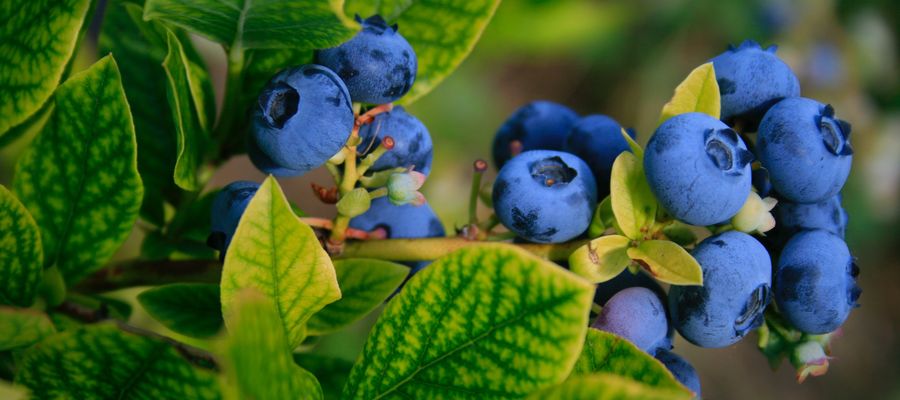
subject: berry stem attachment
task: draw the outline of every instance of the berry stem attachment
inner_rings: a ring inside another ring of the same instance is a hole
[[[482,178],[488,166],[486,160],[478,159],[473,164],[473,168],[474,172],[470,191],[468,215],[469,219],[469,224],[477,224],[477,212],[478,200],[481,187]]]
[[[372,152],[362,159],[357,169],[357,179],[361,178],[377,161],[381,157],[388,151],[392,150],[394,148],[395,142],[391,136],[385,136],[377,147]]]
[[[387,187],[383,187],[376,189],[369,192],[370,199],[374,199],[388,195],[388,191]]]

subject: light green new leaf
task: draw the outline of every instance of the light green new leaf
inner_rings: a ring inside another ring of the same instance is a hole
[[[48,338],[25,352],[16,377],[16,382],[28,387],[36,398],[85,398],[87,393],[94,398],[140,399],[218,399],[220,395],[215,376],[212,372],[197,369],[180,356],[177,350],[166,342],[124,332],[111,323],[103,323],[65,332]]]
[[[234,296],[243,289],[252,288],[272,298],[277,307],[283,328],[292,347],[298,346],[305,336],[305,325],[309,317],[327,305],[341,298],[341,293],[334,268],[328,255],[322,247],[312,229],[296,217],[276,180],[270,176],[262,184],[247,207],[240,222],[226,256],[222,273],[221,296],[222,308],[228,328],[228,316],[233,306]]]
[[[159,19],[204,36],[231,49],[286,48],[311,50],[336,46],[350,37],[356,27],[344,17],[340,9],[341,1],[335,0],[186,0],[147,0],[144,10],[144,19]]]
[[[626,252],[632,240],[618,234],[600,237],[591,241],[575,250],[568,259],[571,271],[583,277],[593,283],[600,283],[612,279],[620,273],[631,263],[631,259]]]
[[[610,333],[595,329],[588,329],[583,350],[569,379],[573,380],[579,376],[601,373],[608,373],[631,379],[653,387],[671,389],[677,391],[683,391],[687,390],[662,363],[641,350],[627,340]]]
[[[610,196],[612,208],[617,223],[625,236],[636,240],[643,239],[655,220],[658,204],[646,180],[641,162],[633,153],[623,152],[614,161],[611,174],[611,192]]]
[[[400,33],[408,40],[417,55],[418,63],[418,72],[416,81],[409,93],[398,102],[408,104],[428,93],[455,70],[472,50],[500,4],[500,0],[452,0],[439,2],[419,0],[391,0],[375,2],[363,0],[350,0],[345,8],[348,15],[358,14],[364,18],[378,13],[390,24],[398,24]]]
[[[14,305],[24,307],[31,306],[43,272],[43,256],[38,226],[31,215],[12,193],[7,190],[4,186],[0,185],[0,304]]]
[[[624,128],[620,128],[620,133],[628,144],[632,152],[637,158],[641,162],[643,159],[644,152],[640,145],[632,138]]]
[[[702,271],[698,262],[683,248],[674,242],[663,240],[649,240],[641,243],[636,247],[628,247],[628,256],[642,265],[652,276],[658,280],[677,285],[702,285],[703,281]]]
[[[697,242],[697,237],[690,225],[677,221],[673,221],[672,223],[664,227],[663,230],[664,235],[670,240],[682,246],[686,246]]]
[[[409,273],[410,269],[403,265],[385,261],[372,259],[349,259],[335,261],[334,266],[342,295],[341,299],[326,306],[320,311],[312,316],[308,322],[308,333],[315,335],[325,334],[336,331],[358,320],[373,310],[392,294],[404,280]]]
[[[616,226],[614,213],[613,215],[610,196],[607,196],[599,203],[594,212],[588,233],[590,238],[596,238],[602,236],[605,231]]]
[[[5,351],[22,347],[29,346],[54,333],[55,329],[47,315],[33,310],[0,306],[0,351]]]
[[[202,67],[196,66],[189,61],[177,36],[171,31],[167,31],[168,53],[162,64],[167,76],[167,96],[172,113],[176,134],[177,154],[173,180],[183,189],[193,191],[201,189],[198,177],[209,140],[207,131],[208,125],[207,107],[206,102],[212,101],[212,95],[201,89],[208,86],[209,76]]]
[[[582,346],[594,290],[593,286],[569,272],[516,247],[505,244],[486,244],[464,248],[439,259],[413,277],[399,294],[391,300],[370,333],[362,354],[353,369],[343,394],[345,399],[466,397],[483,399],[520,397],[533,391],[562,381],[569,374]]]
[[[253,289],[246,289],[234,296],[233,312],[228,315],[227,322],[230,328],[226,351],[228,359],[228,377],[236,386],[241,398],[261,400],[300,399],[323,399],[322,390],[315,376],[294,363],[287,338],[282,327],[282,323],[275,305],[269,298]]]
[[[80,29],[86,16],[91,1],[85,0],[6,0],[0,3],[0,47],[0,96],[0,136],[4,135],[9,129],[23,122],[42,107],[56,88],[75,49]]]
[[[712,62],[696,67],[676,88],[674,95],[670,101],[664,105],[659,122],[660,124],[673,116],[690,112],[703,112],[716,119],[720,119],[720,93]]]
[[[218,333],[223,325],[221,310],[219,285],[215,284],[189,283],[178,283],[151,288],[141,293],[136,297],[148,314],[171,330],[188,336],[202,338],[210,337]]]
[[[657,388],[620,376],[604,373],[583,375],[569,380],[559,385],[532,394],[528,399],[537,400],[618,400],[622,399],[635,400],[688,400],[692,398],[691,394],[687,394],[682,390],[676,390],[664,388]]]
[[[18,161],[14,184],[15,192],[34,218],[41,230],[45,266],[57,265],[67,283],[73,283],[102,266],[115,252],[131,231],[139,210],[143,188],[136,166],[136,152],[134,128],[115,60],[107,55],[88,69],[73,76],[57,89],[53,99],[55,106],[53,113],[42,131]]]

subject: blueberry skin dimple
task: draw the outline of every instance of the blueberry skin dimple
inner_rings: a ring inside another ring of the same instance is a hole
[[[644,168],[650,188],[663,207],[677,219],[693,225],[711,225],[728,220],[740,210],[750,193],[752,176],[750,165],[752,156],[739,136],[722,122],[706,114],[693,112],[671,117],[658,127],[648,143],[644,158]]]
[[[356,17],[362,28],[353,38],[335,48],[323,49],[316,52],[316,62],[334,70],[347,85],[350,95],[354,102],[381,104],[389,103],[398,100],[410,90],[416,78],[417,70],[417,57],[411,45],[398,31],[398,25],[388,26],[381,16],[375,15],[364,20]]]
[[[597,194],[595,180],[587,164],[572,154],[557,151],[535,150],[523,153],[513,158],[500,170],[494,183],[492,196],[495,211],[501,223],[511,231],[531,242],[548,243],[558,243],[568,241],[583,233],[589,226],[597,201]]]
[[[642,350],[652,355],[660,348],[668,349],[671,345],[667,337],[668,325],[664,305],[654,291],[641,287],[631,287],[617,293],[606,302],[597,318],[593,322],[590,327],[615,334],[629,340]]]
[[[512,156],[510,145],[514,141],[519,141],[522,146],[521,151],[540,150],[563,150],[567,135],[578,120],[578,114],[566,106],[553,102],[540,100],[531,102],[517,109],[503,124],[498,130],[494,138],[492,146],[492,154],[495,165],[499,170]]]
[[[690,342],[702,347],[724,347],[735,343],[761,324],[764,310],[770,301],[772,271],[770,258],[766,250],[754,237],[741,232],[730,231],[704,239],[691,253],[701,266],[703,273],[703,286],[672,286],[669,291],[669,309],[673,323],[680,334]]]
[[[737,117],[741,119],[745,130],[753,131],[768,108],[783,98],[800,96],[799,81],[788,65],[775,55],[776,45],[763,50],[757,42],[747,40],[737,47],[730,46],[728,50],[712,59],[721,97],[721,119],[730,125]]]
[[[322,66],[310,64],[282,71],[271,79],[260,95],[252,117],[250,147],[260,151],[258,159],[267,159],[273,166],[302,174],[320,166],[339,151],[347,141],[354,125],[354,118],[349,95],[343,83],[334,72]]]
[[[760,125],[757,147],[757,152],[761,162],[769,172],[771,182],[775,190],[785,199],[800,203],[813,203],[823,201],[837,194],[843,186],[850,172],[853,151],[849,141],[851,125],[835,117],[834,108],[811,99],[796,97],[780,101],[767,112]]]
[[[597,182],[598,198],[604,198],[610,193],[610,177],[612,166],[617,156],[621,153],[630,150],[627,141],[623,138],[621,133],[622,127],[613,119],[604,115],[589,115],[578,120],[567,136],[563,150],[576,155],[585,161],[589,166]]]
[[[779,258],[774,280],[774,294],[775,300],[783,316],[795,327],[804,332],[812,334],[822,334],[832,332],[842,325],[849,315],[850,311],[857,306],[857,301],[861,291],[856,284],[856,277],[859,271],[852,258],[846,243],[838,237],[823,230],[800,231],[788,241]]]
[[[775,217],[777,222],[776,226],[780,233],[791,235],[802,230],[822,229],[838,236],[844,238],[849,216],[841,205],[841,195],[839,194],[817,203],[795,203],[787,201],[782,201],[777,204],[774,210]]]
[[[694,367],[686,360],[680,356],[670,351],[661,349],[656,353],[654,357],[665,365],[668,370],[674,375],[677,380],[694,393],[696,398],[701,398],[701,391],[700,380]]]
[[[373,171],[380,171],[400,167],[406,168],[414,165],[414,170],[428,175],[431,167],[433,152],[432,140],[428,130],[424,124],[414,116],[410,114],[401,106],[395,106],[391,112],[378,114],[371,123],[360,128],[359,134],[362,142],[357,148],[374,150],[385,136],[391,136],[394,141],[394,147],[381,156],[369,170]]]
[[[211,208],[211,233],[207,243],[210,247],[220,251],[223,258],[243,214],[247,206],[254,196],[260,185],[251,181],[235,181],[224,187],[214,198]]]
[[[373,200],[369,209],[364,213],[352,219],[348,225],[352,228],[369,231],[381,228],[385,230],[388,238],[399,239],[403,238],[412,239],[417,238],[440,237],[446,236],[443,225],[427,202],[420,206],[408,204],[400,206],[393,205],[386,197],[380,197]],[[403,263],[411,267],[413,273],[417,272],[422,268],[431,263],[426,261]]]

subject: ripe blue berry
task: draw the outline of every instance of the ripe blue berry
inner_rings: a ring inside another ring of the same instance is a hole
[[[629,151],[628,144],[621,134],[622,127],[613,119],[604,115],[589,115],[578,120],[567,136],[565,144],[564,151],[574,154],[584,160],[589,166],[596,180],[598,192],[598,198],[604,198],[610,193],[610,177],[612,166],[617,156],[624,151]]]
[[[641,287],[631,287],[617,293],[606,302],[597,318],[593,322],[590,327],[618,335],[630,341],[643,351],[652,354],[661,348],[669,348],[671,344],[667,338],[668,324],[664,305],[654,291]]]
[[[856,284],[856,278],[859,272],[844,241],[834,235],[823,230],[801,231],[791,238],[785,246],[780,256],[774,280],[775,300],[784,317],[795,327],[804,332],[812,334],[822,334],[834,331],[843,324],[852,309],[857,306],[857,301],[861,291]]]
[[[819,203],[795,203],[787,201],[779,202],[774,210],[779,231],[791,235],[801,230],[822,229],[843,238],[848,220],[848,215],[841,205],[841,195],[839,194]]]
[[[837,194],[843,186],[849,174],[853,153],[849,140],[851,128],[849,123],[836,118],[832,107],[810,99],[796,97],[783,100],[775,105],[767,112],[760,125],[757,152],[761,162],[768,170],[773,187],[783,198],[800,203],[813,203],[823,201]]]
[[[211,233],[206,242],[209,246],[219,251],[223,260],[226,251],[232,239],[243,213],[259,187],[259,183],[248,181],[236,181],[223,188],[214,199],[211,208]]]
[[[702,347],[725,347],[736,342],[761,324],[764,310],[769,303],[772,274],[770,258],[765,248],[753,237],[742,232],[730,231],[704,239],[691,253],[703,268],[703,286],[671,286],[669,293],[669,308],[673,323],[680,334],[690,342]]]
[[[668,350],[662,349],[655,354],[655,358],[664,364],[669,371],[674,375],[677,380],[694,393],[696,398],[700,398],[701,392],[700,380],[694,367],[686,360],[680,356]]]
[[[657,295],[664,303],[666,299],[666,293],[657,281],[643,272],[632,273],[631,271],[625,270],[612,279],[598,284],[595,293],[594,302],[603,305],[615,294],[627,288],[634,287],[642,287],[650,290],[657,294]]]
[[[417,57],[411,45],[398,31],[398,25],[389,26],[381,16],[376,15],[363,20],[356,16],[357,22],[361,23],[362,28],[353,38],[337,47],[317,51],[316,58],[318,63],[334,70],[346,84],[354,102],[381,104],[389,103],[397,100],[408,92],[416,79],[417,69]]]
[[[749,40],[736,47],[730,46],[728,50],[712,59],[721,97],[721,119],[729,124],[736,119],[741,119],[746,129],[753,131],[768,108],[783,98],[799,96],[800,89],[798,80],[788,65],[775,55],[777,47],[773,45],[764,50],[756,42]]]
[[[301,175],[306,171],[296,170],[280,166],[260,150],[252,136],[246,143],[248,156],[249,158],[256,168],[266,174],[270,174],[279,177],[291,177]]]
[[[440,237],[445,236],[445,231],[441,222],[427,203],[417,206],[408,204],[400,206],[393,205],[386,197],[380,197],[372,200],[369,210],[351,220],[349,226],[353,228],[368,231],[383,229],[387,238],[399,239],[404,238],[412,239],[417,238]],[[414,262],[406,264],[412,268],[412,274],[429,264],[428,262]]]
[[[306,65],[283,71],[271,79],[258,98],[259,106],[254,112],[249,140],[254,141],[249,147],[259,150],[257,160],[267,160],[261,165],[267,169],[269,160],[274,167],[295,171],[301,174],[318,167],[334,155],[344,146],[354,126],[354,118],[349,95],[342,81],[330,69],[317,65]]]
[[[578,119],[578,114],[565,106],[549,101],[533,101],[516,110],[504,123],[497,132],[493,140],[492,153],[495,164],[499,169],[517,153],[533,150],[562,150],[565,143],[566,137]]]
[[[523,153],[513,158],[502,167],[494,183],[492,199],[496,214],[503,225],[521,237],[532,242],[553,243],[565,242],[583,233],[589,226],[597,200],[596,184],[589,167],[579,158],[571,154],[557,151],[535,150]]]
[[[359,132],[361,143],[358,148],[371,150],[377,147],[385,136],[389,136],[395,140],[393,148],[380,157],[370,169],[372,171],[380,171],[400,167],[406,168],[414,166],[414,170],[427,175],[430,171],[433,153],[432,141],[428,130],[422,122],[408,112],[401,106],[395,106],[392,111],[377,115],[371,123],[362,127]]]
[[[663,207],[677,219],[693,225],[711,225],[728,220],[740,210],[751,191],[751,174],[750,163],[752,156],[737,133],[720,121],[702,113],[692,112],[671,117],[658,127],[648,143],[644,161],[645,172],[650,188]]]

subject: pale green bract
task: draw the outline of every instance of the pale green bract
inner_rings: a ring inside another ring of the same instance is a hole
[[[226,255],[222,274],[221,289],[222,310],[228,329],[228,316],[233,306],[234,296],[243,289],[252,288],[271,298],[276,305],[284,331],[292,348],[300,344],[306,335],[305,328],[307,319],[326,305],[342,298],[332,261],[320,244],[312,229],[296,217],[276,180],[270,176],[262,184],[245,210]]]
[[[54,333],[55,329],[47,315],[33,310],[0,306],[0,351],[5,351],[22,347],[29,346]]]
[[[719,89],[713,65],[711,61],[696,68],[677,86],[673,97],[663,108],[659,122],[660,124],[673,116],[690,112],[703,112],[719,120],[721,106]]]
[[[701,266],[686,250],[674,242],[663,240],[649,240],[641,242],[637,247],[629,247],[627,251],[630,258],[640,263],[645,270],[658,280],[677,285],[702,285],[703,277]]]
[[[372,329],[362,354],[353,369],[343,394],[346,399],[478,397],[487,399],[520,397],[539,389],[562,381],[569,375],[583,343],[594,287],[584,280],[552,263],[542,260],[519,248],[503,244],[484,244],[464,248],[437,260],[414,276],[387,307]]]
[[[0,184],[0,304],[15,305],[25,307],[32,305],[43,271],[43,256],[40,238],[40,233],[36,223],[31,215],[12,193]]]

